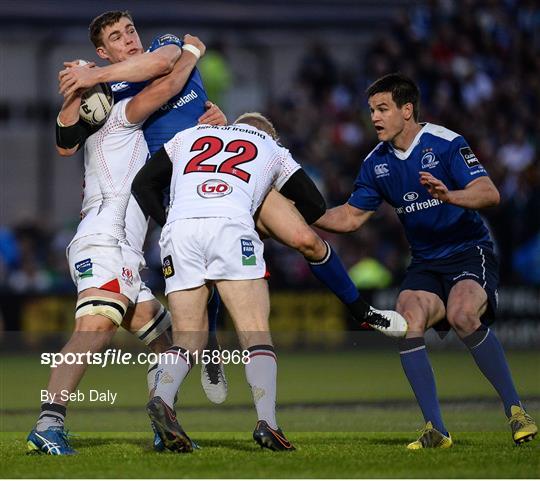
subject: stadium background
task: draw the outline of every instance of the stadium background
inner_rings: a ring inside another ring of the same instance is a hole
[[[540,135],[537,113],[540,109],[540,11],[535,1],[367,1],[337,0],[257,1],[114,1],[0,0],[0,341],[2,348],[2,395],[0,401],[2,431],[23,432],[34,422],[38,391],[44,384],[47,372],[36,357],[45,347],[58,348],[71,328],[75,299],[64,252],[77,224],[82,184],[82,156],[61,159],[54,151],[54,120],[61,103],[56,78],[64,60],[97,58],[87,36],[87,23],[98,13],[115,8],[131,10],[144,46],[158,33],[196,34],[209,46],[200,66],[210,98],[219,104],[231,121],[244,110],[260,110],[271,117],[285,145],[316,181],[330,207],[346,201],[362,160],[377,142],[370,124],[364,90],[375,78],[398,69],[417,80],[422,90],[421,120],[441,124],[464,135],[502,193],[499,207],[482,212],[491,229],[501,257],[500,321],[496,328],[506,348],[518,383],[534,412],[540,405],[538,348],[540,344]],[[373,333],[358,332],[339,304],[314,280],[300,255],[269,240],[265,257],[271,270],[272,322],[278,347],[284,352],[280,379],[281,413],[289,431],[411,431],[420,426],[420,417],[400,368],[393,343]],[[373,219],[357,233],[345,236],[323,235],[339,252],[357,284],[379,308],[391,308],[408,260],[408,247],[395,213],[384,205]],[[449,418],[457,431],[503,431],[504,425],[495,395],[452,335],[444,343],[432,335],[429,339],[438,380]],[[127,373],[120,370],[92,373],[84,385],[122,383],[123,399],[113,418],[89,415],[90,405],[74,408],[75,430],[122,431],[122,419],[129,418],[127,430],[147,431],[145,414],[131,415],[145,403],[140,371]],[[195,422],[189,429],[226,431],[251,429],[249,401],[239,368],[231,368],[231,411],[208,411],[194,375],[189,382],[196,392],[185,399]],[[148,283],[159,291],[161,287],[158,230],[153,228],[147,240]],[[381,455],[393,455],[393,443],[404,444],[410,434],[389,439]],[[505,459],[514,477],[530,471],[514,459]],[[306,474],[315,477],[327,468],[316,466]],[[115,345],[136,349],[126,337]],[[315,424],[297,416],[299,406]],[[507,432],[493,443],[505,444]],[[417,471],[426,477],[437,475],[430,471]],[[22,448],[21,434],[12,443]],[[492,474],[505,475],[495,466]],[[223,342],[231,333],[225,328]]]

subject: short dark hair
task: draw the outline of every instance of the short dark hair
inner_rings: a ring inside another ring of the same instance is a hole
[[[418,87],[412,79],[398,72],[386,75],[376,80],[367,88],[366,93],[369,98],[378,93],[391,92],[393,100],[396,104],[400,108],[407,103],[412,103],[413,107],[413,116],[415,121],[418,122],[420,101],[420,92]]]
[[[93,19],[89,26],[89,36],[91,41],[96,48],[103,45],[101,36],[102,30],[106,27],[114,24],[118,22],[121,18],[125,17],[132,21],[133,21],[130,12],[126,10],[124,11],[107,11]]]

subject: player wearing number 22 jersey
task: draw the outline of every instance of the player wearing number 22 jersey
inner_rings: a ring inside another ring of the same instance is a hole
[[[178,133],[157,152],[136,176],[131,188],[143,211],[164,226],[160,240],[167,294],[173,320],[173,352],[179,353],[176,364],[160,363],[159,367],[171,382],[166,385],[158,384],[153,398],[146,407],[162,441],[169,450],[184,452],[190,450],[189,439],[180,426],[174,413],[175,394],[191,368],[189,353],[204,347],[205,339],[199,334],[207,329],[205,306],[211,287],[216,286],[233,320],[242,348],[249,352],[249,361],[245,365],[246,378],[252,389],[258,420],[253,436],[258,445],[275,450],[294,450],[277,425],[275,412],[277,361],[268,326],[269,299],[263,254],[264,247],[256,231],[253,216],[272,187],[280,190],[300,167],[292,158],[289,152],[275,141],[275,132],[269,121],[260,114],[251,113],[242,115],[234,125],[219,127],[201,125]],[[160,200],[160,191],[170,182],[170,208],[166,218]]]
[[[288,150],[280,146],[266,133],[246,124],[235,124],[231,126],[219,127],[201,125],[181,132],[164,145],[163,153],[170,159],[172,172],[170,207],[160,243],[164,262],[183,267],[166,278],[166,294],[176,289],[186,289],[203,284],[205,280],[224,279],[252,279],[264,276],[263,244],[255,230],[253,215],[270,189],[275,186],[278,191],[300,167],[292,158]],[[199,220],[212,217],[212,222]],[[159,223],[165,222],[163,217],[157,219]]]

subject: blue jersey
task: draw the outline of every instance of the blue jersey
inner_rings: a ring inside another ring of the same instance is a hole
[[[443,127],[428,123],[424,125],[415,138],[408,150],[404,152],[396,150],[387,142],[381,142],[367,157],[363,163],[355,183],[355,188],[348,202],[353,206],[363,210],[375,211],[383,200],[393,206],[404,227],[415,260],[436,259],[443,258],[477,245],[493,247],[487,229],[478,212],[445,203],[432,197],[424,186],[419,182],[420,171],[427,171],[440,180],[451,190],[461,190],[472,181],[487,174],[468,145],[463,137]]]
[[[205,111],[205,103],[208,98],[204,88],[201,76],[195,67],[181,92],[172,98],[149,118],[143,125],[143,131],[151,155],[158,150],[178,132],[194,126],[198,123],[198,119]],[[114,96],[115,102],[136,95],[146,86],[147,82],[132,83],[128,82],[119,82],[111,85]],[[181,47],[183,42],[173,35],[165,34],[155,38],[148,51],[153,51],[165,45],[175,44]]]

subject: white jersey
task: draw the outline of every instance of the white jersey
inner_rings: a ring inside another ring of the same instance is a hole
[[[246,123],[227,126],[200,125],[180,132],[164,146],[173,164],[170,207],[167,222],[189,218],[225,217],[232,218],[240,217],[251,218],[271,188],[280,189],[300,165],[294,161],[288,150],[279,145],[266,133]]]
[[[134,249],[141,251],[146,233],[147,221],[136,201],[131,195],[131,185],[134,177],[146,161],[149,155],[147,145],[141,128],[142,123],[132,124],[126,118],[125,109],[130,97],[114,105],[108,118],[102,128],[86,140],[84,153],[85,163],[84,188],[81,215],[82,219],[72,242],[82,237],[95,234],[107,234],[120,241],[127,240]]]

